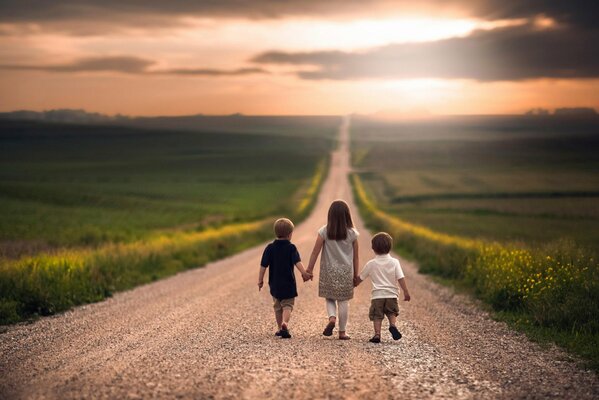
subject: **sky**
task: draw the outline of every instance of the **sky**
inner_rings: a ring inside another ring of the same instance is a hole
[[[286,115],[363,113],[367,114],[408,116],[434,114],[494,114],[521,113],[531,108],[599,107],[599,22],[599,2],[591,0],[421,0],[330,0],[326,1],[232,0],[191,1],[183,0],[0,0],[0,110],[74,108],[109,114],[146,115],[231,114]]]

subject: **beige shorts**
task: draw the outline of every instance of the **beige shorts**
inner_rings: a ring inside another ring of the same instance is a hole
[[[284,307],[285,308],[289,308],[289,309],[293,310],[294,302],[295,298],[282,299],[278,299],[274,297],[273,298],[274,304],[273,304],[275,311],[282,311]]]
[[[381,298],[379,299],[372,299],[370,308],[369,313],[369,317],[371,321],[378,320],[383,320],[385,316],[389,317],[391,315],[399,316],[399,309],[398,302],[397,298]]]

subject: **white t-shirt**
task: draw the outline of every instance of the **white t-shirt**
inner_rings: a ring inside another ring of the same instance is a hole
[[[367,262],[360,274],[360,279],[363,280],[370,276],[372,284],[372,299],[385,298],[399,298],[398,280],[405,277],[398,260],[392,257],[388,254],[384,255],[378,255],[373,259]]]

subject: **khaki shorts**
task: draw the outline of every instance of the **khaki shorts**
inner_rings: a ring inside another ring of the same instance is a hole
[[[285,308],[289,308],[289,309],[293,310],[294,302],[295,298],[282,299],[278,299],[274,297],[273,298],[274,304],[273,304],[275,311],[282,311],[284,307]]]
[[[381,298],[379,299],[372,299],[370,308],[369,313],[369,318],[371,321],[378,320],[383,320],[386,315],[388,317],[392,315],[399,316],[399,309],[398,302],[397,298]]]

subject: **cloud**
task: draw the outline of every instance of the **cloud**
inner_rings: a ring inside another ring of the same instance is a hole
[[[147,68],[154,64],[154,61],[136,57],[126,56],[112,56],[110,57],[91,57],[79,59],[70,63],[51,65],[28,65],[12,64],[0,65],[0,69],[23,70],[28,70],[52,72],[110,72],[133,73],[142,73],[146,72]]]
[[[364,11],[364,2],[355,0],[304,0],[300,1],[260,0],[251,1],[239,0],[202,1],[172,0],[167,1],[159,0],[105,0],[101,1],[93,0],[3,0],[0,4],[0,19],[13,22],[18,21],[51,21],[73,19],[94,19],[117,15],[132,15],[145,16],[149,15],[164,16],[226,17],[262,19],[280,18],[288,16],[324,15],[339,14]],[[381,8],[387,8],[393,5],[393,1],[381,0],[370,1],[370,7]],[[439,4],[442,0],[428,0]],[[405,5],[406,1],[399,1]]]
[[[176,69],[162,70],[156,71],[153,73],[162,74],[190,75],[201,76],[233,76],[255,74],[268,74],[269,72],[262,68],[252,67],[247,68],[241,68],[229,70],[219,69]]]
[[[325,18],[344,16],[382,16],[394,13],[425,13],[430,15],[449,12],[486,19],[502,19],[527,18],[543,15],[568,24],[590,27],[596,26],[596,17],[599,13],[599,2],[590,0],[518,0],[514,1],[496,0],[425,0],[416,2],[409,0],[371,0],[367,2],[360,0],[297,0],[293,1],[265,0],[246,1],[242,0],[199,1],[177,0],[101,0],[1,0],[0,5],[0,22],[9,23],[27,23],[50,24],[53,28],[69,30],[65,22],[73,24],[70,29],[88,31],[96,24],[107,23],[116,26],[138,26],[142,25],[156,27],[184,23],[179,17],[197,17],[266,19],[305,16]]]
[[[25,21],[56,20],[75,18],[92,18],[100,16],[120,14],[154,15],[171,15],[264,18],[277,18],[296,15],[340,14],[367,13],[376,10],[387,11],[394,8],[398,11],[419,9],[430,12],[434,9],[461,9],[475,16],[493,18],[518,18],[541,14],[563,19],[594,22],[599,7],[594,1],[582,0],[557,1],[545,0],[520,0],[511,2],[502,0],[478,0],[474,2],[467,0],[425,0],[418,2],[407,0],[371,0],[366,3],[362,0],[297,0],[293,1],[267,0],[221,0],[217,1],[159,0],[99,0],[3,0],[0,4],[1,18],[6,21],[27,20]]]
[[[304,52],[271,51],[257,55],[251,61],[260,64],[280,64],[298,67],[297,75],[304,79],[326,79],[339,80],[362,79],[398,79],[421,78],[469,79],[485,81],[519,80],[541,78],[584,78],[599,77],[599,52],[595,51],[599,38],[599,30],[576,30],[566,27],[540,29],[532,24],[522,26],[499,28],[491,30],[479,30],[466,37],[454,38],[431,42],[388,45],[359,52],[324,51]]]
[[[472,15],[486,19],[501,19],[530,18],[541,15],[552,18],[561,23],[589,28],[597,28],[597,15],[599,15],[599,2],[592,0],[569,0],[565,1],[555,0],[518,0],[514,1],[496,0],[484,0],[480,1],[470,1],[464,2],[464,5],[471,8]]]
[[[230,70],[224,69],[186,68],[155,70],[149,68],[156,64],[154,61],[142,58],[127,56],[108,56],[106,57],[90,57],[79,59],[69,63],[49,65],[34,65],[8,64],[0,65],[0,69],[9,70],[37,71],[52,72],[114,72],[132,74],[153,74],[176,75],[205,76],[230,76],[254,74],[265,74],[269,72],[263,68],[253,67],[240,68]]]

